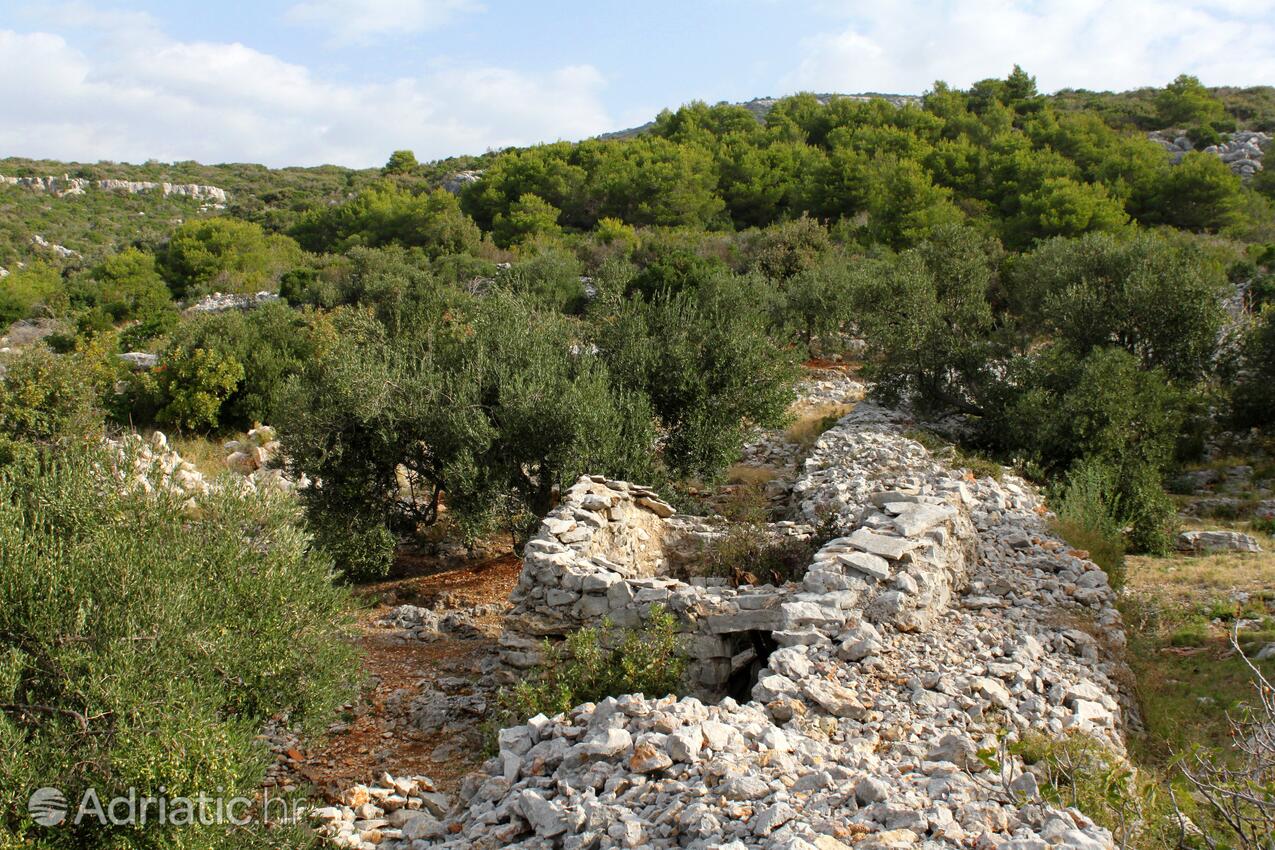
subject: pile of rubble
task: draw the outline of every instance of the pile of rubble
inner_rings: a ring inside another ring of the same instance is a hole
[[[426,776],[398,777],[384,773],[379,784],[355,786],[346,792],[340,805],[316,809],[311,813],[319,825],[319,831],[337,848],[359,848],[397,843],[409,843],[414,840],[440,837],[446,832],[439,820],[451,806],[451,799],[436,790],[431,780]]]
[[[248,432],[244,440],[226,442],[226,467],[234,475],[228,479],[211,479],[169,446],[167,435],[156,430],[147,437],[134,433],[104,441],[113,460],[110,474],[121,486],[146,493],[161,492],[181,498],[188,507],[195,507],[198,499],[226,481],[247,492],[277,491],[286,493],[309,485],[309,480],[291,481],[281,470],[268,465],[279,451],[279,444],[270,426],[258,426]]]
[[[1203,153],[1215,155],[1228,165],[1233,172],[1246,180],[1263,169],[1262,161],[1265,151],[1271,146],[1272,136],[1264,132],[1245,132],[1227,133],[1219,144],[1207,146],[1201,149]],[[1148,134],[1149,140],[1163,147],[1170,155],[1175,164],[1179,162],[1190,152],[1196,149],[1194,143],[1180,130],[1160,130]]]
[[[503,606],[494,605],[474,606],[461,610],[440,607],[430,608],[407,604],[394,608],[376,622],[379,627],[392,630],[395,636],[403,640],[480,639],[484,634],[478,622],[481,617],[500,614],[504,610]]]
[[[1122,732],[1130,708],[1118,689],[1123,631],[1106,576],[1096,565],[1048,535],[1039,498],[1019,480],[972,480],[942,467],[877,407],[861,405],[818,440],[795,490],[801,518],[837,528],[799,583],[756,587],[678,578],[680,541],[713,531],[713,525],[678,514],[645,487],[582,477],[546,521],[528,549],[503,640],[504,658],[517,664],[536,638],[604,617],[635,625],[658,603],[673,612],[687,638],[696,697],[625,695],[500,731],[499,753],[463,783],[456,806],[437,813],[409,833],[372,809],[324,817],[347,847],[566,848],[624,847],[807,850],[985,847],[1023,850],[1112,848],[1112,836],[1080,813],[1044,801],[1036,774],[1001,747],[1006,738],[1082,732],[1123,754]],[[747,692],[737,699],[722,694],[746,675]],[[985,752],[999,752],[1000,771],[985,767]],[[810,525],[789,524],[788,533],[808,534]]]

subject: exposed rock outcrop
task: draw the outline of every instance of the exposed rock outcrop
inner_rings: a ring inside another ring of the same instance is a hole
[[[1264,154],[1271,146],[1272,136],[1264,132],[1237,132],[1225,135],[1221,143],[1201,148],[1202,152],[1215,155],[1228,165],[1233,172],[1246,179],[1263,169],[1262,161]],[[1196,148],[1190,139],[1179,130],[1162,130],[1148,134],[1149,140],[1163,147],[1170,155],[1174,163],[1180,162],[1185,155]]]
[[[48,193],[59,197],[66,196],[82,195],[90,188],[106,191],[136,194],[157,191],[166,197],[173,195],[225,205],[228,200],[228,193],[219,187],[196,184],[177,184],[165,182],[131,181],[112,179],[93,180],[82,178],[72,178],[67,175],[39,177],[13,177],[0,175],[0,185],[6,184]]]
[[[76,251],[59,244],[51,243],[41,235],[36,234],[31,237],[31,243],[37,247],[51,251],[62,259],[80,258],[83,256]]]
[[[187,313],[215,313],[233,310],[248,310],[269,303],[280,300],[280,295],[267,291],[260,291],[254,294],[236,294],[216,292],[203,297],[186,308]]]
[[[444,178],[441,184],[441,188],[454,195],[458,195],[468,186],[479,181],[482,177],[483,171],[479,170],[462,170]]]

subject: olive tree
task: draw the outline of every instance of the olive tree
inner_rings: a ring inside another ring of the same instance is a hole
[[[1116,345],[1136,355],[1145,367],[1161,367],[1172,379],[1193,380],[1206,372],[1214,351],[1222,316],[1218,295],[1226,281],[1222,267],[1186,240],[1144,232],[1129,239],[1095,232],[1076,239],[1050,239],[1014,265],[1011,277],[1013,298],[1031,336],[1055,339],[1079,357],[1098,346]]]
[[[555,491],[586,472],[640,478],[647,476],[654,438],[649,409],[643,396],[612,385],[605,363],[576,333],[573,322],[557,314],[540,312],[501,292],[442,311],[394,336],[367,311],[347,310],[337,317],[338,341],[292,382],[279,430],[294,469],[323,482],[303,494],[320,540],[350,575],[367,576],[385,572],[395,540],[410,538],[447,515],[469,536],[500,526],[519,537],[552,506]]]

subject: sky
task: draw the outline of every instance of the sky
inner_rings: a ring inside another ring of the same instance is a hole
[[[1194,74],[1209,86],[1275,84],[1275,0],[898,0],[588,0],[70,0],[0,0],[0,155],[72,160],[258,162],[273,166],[335,164],[356,167],[382,165],[394,149],[412,149],[421,161],[560,139],[574,140],[642,124],[662,110],[694,100],[731,102],[803,91],[922,94],[938,79],[961,88],[986,77],[1004,77],[1017,62],[1036,77],[1042,92],[1068,88],[1118,90],[1164,84],[1180,73]]]

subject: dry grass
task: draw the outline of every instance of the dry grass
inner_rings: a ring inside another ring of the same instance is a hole
[[[1261,553],[1222,552],[1208,555],[1192,556],[1175,554],[1167,557],[1131,556],[1127,558],[1127,588],[1130,595],[1155,597],[1163,603],[1186,605],[1237,592],[1257,593],[1275,590],[1275,537],[1249,529],[1244,523],[1206,523],[1187,521],[1183,529],[1215,529],[1220,527],[1243,531],[1252,535],[1263,549]]]
[[[192,435],[169,435],[169,446],[180,454],[183,459],[191,463],[202,473],[207,476],[214,476],[226,471],[225,461],[226,451],[222,444],[232,439],[246,439],[246,434],[241,433],[220,438]]]
[[[810,405],[799,405],[794,408],[794,419],[785,430],[786,439],[800,446],[803,452],[809,451],[820,435],[835,425],[838,420],[854,409],[854,404],[832,403],[821,403]]]
[[[1229,634],[1238,618],[1251,621],[1241,633],[1241,643],[1249,653],[1275,637],[1275,538],[1254,532],[1263,553],[1222,553],[1198,556],[1176,554],[1166,557],[1128,556],[1128,580],[1121,604],[1129,641],[1128,659],[1138,682],[1137,691],[1148,733],[1133,743],[1135,753],[1142,761],[1162,765],[1174,754],[1199,744],[1224,754],[1230,751],[1230,727],[1227,715],[1253,697],[1251,675],[1230,645]],[[1218,528],[1227,524],[1192,522],[1187,527]],[[1268,673],[1275,672],[1275,662],[1260,662]],[[1248,531],[1242,523],[1230,523],[1229,528]]]
[[[779,469],[771,466],[754,466],[741,463],[737,463],[728,468],[726,476],[727,483],[733,485],[744,485],[756,487],[762,487],[770,481],[776,478],[783,472]]]

